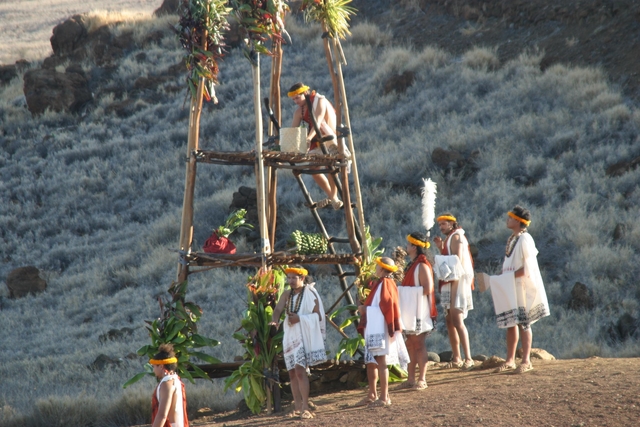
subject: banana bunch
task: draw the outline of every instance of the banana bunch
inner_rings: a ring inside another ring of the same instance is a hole
[[[297,252],[302,255],[317,254],[323,254],[327,252],[328,242],[321,233],[306,233],[296,229],[291,235],[289,241],[297,247]]]

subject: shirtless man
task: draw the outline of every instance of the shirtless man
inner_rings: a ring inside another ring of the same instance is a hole
[[[333,140],[326,143],[328,153],[334,155],[339,153],[337,144],[336,129],[336,115],[335,110],[331,103],[323,96],[313,91],[307,86],[301,83],[296,83],[289,90],[288,95],[298,107],[295,111],[293,116],[292,127],[299,127],[303,121],[308,124],[307,145],[309,154],[323,154],[320,146],[318,140],[323,137],[330,135],[334,136]],[[312,174],[313,179],[326,194],[327,198],[318,202],[317,207],[322,208],[330,204],[336,210],[340,209],[343,205],[343,201],[339,200],[335,183],[333,179],[328,179],[325,174]],[[314,128],[312,119],[309,113],[306,101],[307,96],[310,100],[313,108],[313,113],[320,131],[321,135],[317,136]]]
[[[469,310],[473,309],[472,295],[471,293],[474,275],[472,262],[468,243],[463,229],[458,225],[457,220],[451,213],[444,213],[437,218],[438,225],[442,234],[446,236],[444,240],[437,236],[434,240],[435,245],[443,255],[457,255],[464,273],[459,280],[448,282],[439,281],[440,292],[442,296],[441,303],[444,309],[447,329],[452,351],[452,358],[446,367],[453,368],[470,369],[474,367],[474,362],[471,356],[468,332],[464,321]],[[460,347],[461,345],[465,355],[465,361],[461,359]]]

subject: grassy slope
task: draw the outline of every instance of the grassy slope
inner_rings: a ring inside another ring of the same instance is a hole
[[[415,52],[392,45],[387,35],[371,25],[360,24],[344,47],[349,64],[345,72],[367,222],[388,248],[403,244],[407,232],[420,228],[418,187],[423,176],[438,182],[438,210],[453,210],[479,249],[478,266],[491,273],[498,269],[507,234],[504,212],[517,202],[533,210],[531,233],[535,240],[553,314],[535,326],[534,344],[560,357],[639,355],[640,350],[635,342],[613,347],[605,342],[602,327],[626,312],[638,318],[638,295],[632,279],[638,275],[639,228],[636,223],[640,169],[616,178],[607,178],[604,171],[609,164],[640,155],[640,112],[623,102],[597,70],[553,67],[543,73],[538,68],[540,57],[528,54],[493,71],[491,51],[477,50],[458,58],[430,48]],[[17,266],[35,264],[44,271],[50,285],[47,294],[16,300],[1,299],[0,321],[5,327],[0,348],[2,387],[0,402],[5,417],[35,408],[42,417],[82,399],[88,409],[106,395],[123,416],[127,413],[119,399],[145,403],[153,382],[149,379],[123,395],[119,386],[142,366],[143,361],[125,359],[121,368],[94,373],[85,368],[100,354],[123,358],[148,341],[142,323],[158,314],[156,299],[174,279],[176,256],[167,249],[176,247],[182,199],[187,118],[182,96],[158,90],[152,102],[139,100],[141,110],[125,120],[103,112],[114,99],[102,98],[83,118],[51,113],[32,119],[21,102],[21,80],[0,91],[1,148],[0,278]],[[206,106],[202,124],[203,146],[222,150],[251,149],[253,132],[250,67],[240,52],[233,51],[221,66],[220,107]],[[224,343],[211,353],[227,361],[240,351],[229,336],[239,323],[244,297],[242,286],[249,271],[216,271],[194,276],[189,295],[205,309],[201,330]],[[201,166],[197,180],[195,240],[199,246],[223,219],[235,188],[254,184],[252,169]],[[284,88],[301,79],[329,95],[331,88],[318,30],[290,24],[294,44],[286,48],[282,83]],[[160,44],[146,49],[147,59],[140,64],[131,52],[114,74],[113,83],[129,89],[136,77],[162,73],[182,56],[169,33]],[[503,354],[503,332],[495,327],[490,295],[478,295],[468,321],[473,353]],[[290,174],[280,174],[279,204],[284,216],[280,237],[297,228],[309,230],[314,226]],[[468,153],[479,149],[478,172],[466,180],[435,168],[429,155],[436,146]],[[599,308],[586,314],[565,310],[574,281],[586,283],[593,291]],[[228,406],[229,400],[219,401],[220,387],[200,383],[190,391],[191,408]],[[418,80],[405,95],[382,95],[383,83],[391,74],[412,69]],[[100,343],[98,336],[113,328],[138,327],[129,341]],[[430,350],[444,351],[449,344],[441,330],[428,339]],[[337,295],[336,281],[320,277],[320,287],[327,300]],[[627,237],[614,243],[611,237],[616,223],[627,223]],[[138,24],[139,33],[167,27],[163,21]],[[285,99],[283,115],[289,118],[294,108]],[[340,227],[336,216],[327,211],[328,223]],[[263,82],[268,81],[267,60],[263,60]],[[53,395],[70,396],[53,401],[41,400]],[[240,250],[253,250],[240,238]],[[328,341],[333,349],[339,339],[334,335]]]

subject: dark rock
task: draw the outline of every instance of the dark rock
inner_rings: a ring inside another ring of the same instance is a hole
[[[154,11],[154,16],[159,16],[177,14],[179,13],[178,9],[180,4],[180,0],[164,0],[162,4],[159,8]]]
[[[628,161],[621,161],[609,166],[606,170],[606,174],[611,177],[620,176],[636,168],[640,165],[640,156]]]
[[[450,362],[452,359],[452,351],[445,351],[438,354],[438,355],[440,359],[440,362]]]
[[[615,227],[613,234],[613,240],[616,241],[620,240],[624,238],[626,234],[627,228],[626,224],[621,223],[617,223]]]
[[[463,159],[463,156],[458,152],[454,150],[446,150],[437,146],[433,151],[431,156],[432,158],[432,162],[437,166],[443,169],[447,168],[453,163],[455,163],[459,160]]]
[[[112,358],[101,353],[94,361],[92,364],[88,365],[88,368],[92,371],[102,371],[109,367],[116,367],[120,365],[121,361],[117,359]]]
[[[111,329],[106,333],[99,336],[99,342],[104,343],[108,341],[112,341],[121,340],[130,336],[133,334],[133,329],[124,327],[120,329]]]
[[[618,320],[616,324],[616,329],[618,333],[619,338],[624,341],[634,335],[638,328],[638,320],[629,314],[625,312]]]
[[[29,111],[33,114],[42,114],[48,109],[60,112],[61,111],[76,113],[88,102],[92,100],[92,95],[90,91],[87,79],[81,75],[74,72],[68,73],[59,73],[52,69],[28,70],[24,76],[24,93]]]
[[[488,359],[488,356],[482,354],[478,354],[478,355],[471,356],[473,360],[483,362]]]
[[[65,56],[70,54],[83,44],[87,37],[88,33],[84,23],[82,15],[76,15],[53,28],[53,34],[50,40],[54,55],[59,56]]]
[[[576,281],[571,291],[571,298],[567,307],[572,310],[591,310],[594,305],[593,298],[589,290],[586,285]]]
[[[8,85],[14,78],[18,77],[18,72],[20,71],[20,67],[17,64],[0,66],[0,86]]]
[[[437,363],[441,362],[440,356],[437,353],[433,352],[428,352],[428,361],[432,361]]]
[[[113,36],[108,26],[103,26],[91,33],[89,41],[87,43],[87,47],[92,54],[97,66],[109,66],[115,63],[124,56],[124,49],[115,45]]]
[[[24,267],[16,268],[9,273],[6,279],[6,284],[9,290],[9,298],[20,298],[30,294],[37,294],[46,290],[47,284],[45,280],[40,277],[40,270],[34,266],[26,266]]]
[[[86,75],[81,65],[77,63],[72,63],[65,69],[65,73],[73,73],[78,74],[86,79]]]
[[[405,93],[409,87],[413,85],[415,81],[415,73],[412,71],[406,71],[401,74],[396,75],[392,76],[385,82],[383,91],[385,95],[393,91],[399,94],[401,93]]]
[[[137,78],[134,82],[134,89],[139,90],[157,90],[159,86],[160,86],[167,81],[167,76],[153,76],[151,77],[141,77]]]
[[[105,114],[112,114],[112,113],[121,118],[125,118],[130,116],[144,108],[141,104],[137,104],[135,99],[128,98],[122,101],[112,103],[112,104],[105,108]]]

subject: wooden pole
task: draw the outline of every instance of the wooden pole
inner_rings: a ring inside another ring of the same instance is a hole
[[[353,136],[353,132],[350,131],[348,135],[349,148],[351,152],[352,168],[352,174],[354,182],[354,187],[356,195],[356,202],[358,213],[358,222],[361,230],[362,244],[365,260],[369,258],[368,246],[365,240],[365,226],[364,213],[357,166],[356,153],[354,147]],[[341,93],[341,99],[343,100],[344,114],[344,120],[347,128],[351,129],[348,105],[345,85],[340,61],[336,61],[337,72],[337,76],[339,80]],[[342,51],[340,43],[338,39],[334,38],[334,46],[336,51]]]
[[[199,79],[195,98],[191,98],[188,136],[187,155],[187,162],[184,193],[179,246],[179,251],[186,254],[190,253],[193,236],[193,216],[194,212],[193,208],[196,176],[196,160],[194,153],[198,150],[199,142],[199,132],[204,86],[204,77]],[[189,273],[188,264],[178,263],[177,279],[178,283],[186,281]],[[207,32],[203,30],[202,39],[202,46],[203,50],[207,50]]]
[[[266,217],[266,201],[264,171],[264,161],[262,155],[262,149],[263,137],[260,90],[260,55],[256,51],[255,56],[255,62],[251,62],[254,88],[254,103],[255,127],[256,176],[256,183],[257,199],[258,215],[261,240],[260,248],[260,252],[262,256],[262,266],[266,268],[266,257],[271,251],[271,247],[268,232]]]
[[[334,65],[333,57],[330,46],[328,33],[327,28],[325,24],[323,24],[323,28],[324,34],[328,34],[323,37],[323,42],[327,64],[329,69],[330,76],[331,76],[334,93],[334,104],[336,112],[336,122],[337,126],[342,126],[342,112],[341,110],[342,104],[340,95],[339,84]]]

